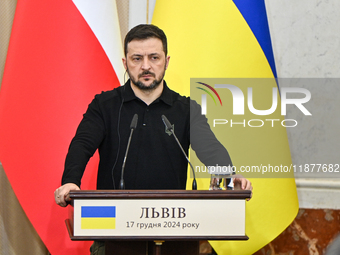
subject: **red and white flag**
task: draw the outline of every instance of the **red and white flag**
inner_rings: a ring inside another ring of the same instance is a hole
[[[70,242],[64,221],[67,217],[67,209],[57,206],[54,201],[53,192],[60,184],[66,154],[70,142],[82,117],[94,95],[118,86],[123,82],[124,69],[121,60],[123,56],[116,4],[114,0],[91,1],[87,0],[32,0],[28,1],[18,0],[8,52],[0,95],[0,160],[17,197],[28,217],[51,254],[88,254],[90,242]],[[98,157],[94,157],[89,163],[82,182],[82,189],[95,189]]]

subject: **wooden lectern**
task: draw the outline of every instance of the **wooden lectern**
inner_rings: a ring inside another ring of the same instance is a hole
[[[71,191],[69,195],[71,202],[69,209],[69,218],[65,221],[71,240],[98,240],[105,241],[106,253],[115,255],[126,254],[132,255],[159,254],[165,255],[182,254],[199,254],[199,240],[248,240],[245,231],[245,200],[251,196],[251,191],[231,190],[224,191],[220,190],[206,191],[172,190],[100,190],[96,191]]]

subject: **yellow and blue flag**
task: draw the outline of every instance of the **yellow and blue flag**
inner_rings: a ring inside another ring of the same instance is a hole
[[[82,206],[81,209],[81,229],[115,229],[116,221],[116,207],[114,206]]]
[[[174,1],[157,0],[154,12],[152,23],[163,29],[168,39],[170,61],[165,78],[169,87],[182,94],[190,96],[190,78],[271,78],[274,82],[254,88],[253,99],[257,109],[268,109],[272,101],[271,92],[277,85],[275,81],[276,73],[264,0],[216,0],[212,1],[202,0]],[[253,197],[246,205],[246,233],[249,237],[249,241],[218,241],[210,242],[218,254],[252,254],[264,246],[276,237],[293,221],[298,211],[298,202],[295,181],[292,174],[289,178],[255,178],[251,179],[253,187]],[[278,165],[292,165],[286,130],[282,126],[274,129],[269,125],[259,128],[244,127],[240,124],[234,127],[224,126],[223,137],[219,139],[228,150],[235,166]],[[232,108],[232,100],[222,95],[218,91],[222,98],[223,106],[217,101],[215,111],[223,111],[229,104]],[[209,189],[209,179],[199,179],[198,184],[198,189]],[[255,119],[249,111],[245,111],[242,120]],[[276,111],[275,120],[284,118]],[[247,87],[241,87],[243,94],[247,94]],[[211,121],[208,113],[206,118]],[[264,116],[257,116],[257,120]],[[237,116],[229,116],[236,119]]]

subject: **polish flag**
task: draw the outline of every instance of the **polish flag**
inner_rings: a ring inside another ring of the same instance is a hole
[[[29,219],[51,254],[88,254],[91,242],[70,241],[64,221],[68,216],[68,210],[57,206],[54,201],[54,190],[60,186],[65,157],[71,140],[82,117],[94,95],[118,86],[123,82],[124,69],[121,61],[123,54],[116,5],[114,0],[95,1],[91,0],[32,0],[28,1],[18,0],[3,78],[0,94],[0,160],[18,199]],[[82,183],[82,189],[95,189],[98,155],[89,161]]]

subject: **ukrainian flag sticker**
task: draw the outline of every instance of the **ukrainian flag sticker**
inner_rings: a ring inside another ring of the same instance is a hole
[[[115,229],[116,213],[116,206],[82,206],[81,209],[81,229]]]

